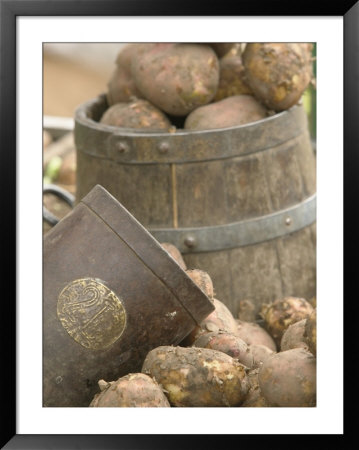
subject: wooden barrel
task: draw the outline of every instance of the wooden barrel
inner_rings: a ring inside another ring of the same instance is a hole
[[[247,299],[252,300],[258,310],[261,304],[288,295],[303,297],[309,300],[315,295],[316,283],[316,179],[315,156],[310,139],[306,114],[302,106],[295,106],[288,110],[250,124],[223,129],[200,131],[178,130],[174,133],[152,132],[117,128],[97,123],[107,106],[105,95],[79,106],[75,116],[75,142],[77,150],[77,199],[84,197],[96,184],[100,184],[121,202],[150,232],[160,242],[171,242],[179,248],[188,267],[206,270],[213,280],[216,297],[227,305],[235,316],[239,313],[239,301]]]

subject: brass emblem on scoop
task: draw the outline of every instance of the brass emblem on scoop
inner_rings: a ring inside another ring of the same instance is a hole
[[[99,280],[92,278],[85,278],[71,281],[61,292],[58,298],[57,307],[57,315],[63,326],[70,336],[83,347],[95,350],[104,349],[111,345],[120,338],[126,326],[126,312],[122,302],[117,295]]]

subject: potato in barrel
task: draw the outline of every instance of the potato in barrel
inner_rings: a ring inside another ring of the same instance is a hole
[[[235,95],[207,105],[198,107],[188,115],[185,121],[184,128],[188,130],[202,130],[223,128],[247,124],[253,122],[263,119],[267,116],[267,109],[262,105],[251,95],[244,95]]]
[[[252,94],[250,87],[246,84],[245,77],[245,72],[241,56],[241,44],[235,44],[224,56],[220,58],[220,74],[219,85],[215,96],[214,101],[218,101],[231,96],[245,94]]]
[[[245,78],[247,83],[258,100],[265,104],[268,108],[277,112],[285,110],[296,104],[299,100],[312,79],[313,75],[312,70],[312,55],[311,57],[312,44],[308,43],[248,43],[242,55],[242,58],[245,70]]]
[[[133,97],[141,98],[142,96],[136,85],[131,73],[131,63],[134,53],[146,44],[127,44],[118,54],[116,60],[116,66],[107,85],[107,99],[109,106],[111,106],[116,103],[127,102]]]
[[[139,52],[132,58],[132,75],[139,90],[146,99],[165,112],[174,116],[185,116],[196,108],[208,103],[213,99],[218,87],[219,77],[219,62],[216,54],[210,46],[201,44],[188,44],[158,43],[147,51]]]
[[[131,101],[127,102],[116,103],[106,110],[100,120],[100,123],[122,128],[129,128],[153,130],[169,130],[171,127],[171,123],[168,119],[165,114],[145,99],[132,99]]]

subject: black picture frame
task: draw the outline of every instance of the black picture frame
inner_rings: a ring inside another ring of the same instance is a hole
[[[132,0],[117,1],[113,0],[0,0],[0,171],[0,191],[3,195],[3,212],[2,255],[5,262],[2,270],[3,284],[2,321],[1,332],[2,341],[1,375],[3,380],[2,399],[3,417],[1,431],[1,449],[68,449],[72,448],[95,449],[171,449],[196,448],[203,445],[206,436],[198,435],[17,435],[16,430],[16,303],[17,281],[16,265],[17,245],[16,150],[16,17],[25,16],[214,16],[342,16],[344,20],[344,214],[344,294],[354,293],[353,282],[356,278],[356,265],[351,263],[356,248],[358,224],[355,212],[356,191],[359,165],[359,153],[357,149],[359,126],[358,104],[359,94],[359,6],[357,1],[327,2],[311,2],[306,0],[299,3],[279,1],[233,2],[221,1],[220,5],[208,1],[205,5],[188,1]],[[255,435],[230,435],[209,435],[204,447],[253,444],[255,440],[265,441],[269,436]],[[350,335],[354,327],[354,311],[355,297],[345,303],[346,342],[350,342]],[[309,439],[313,442],[313,436],[299,435],[289,440],[299,446]],[[345,423],[345,435],[351,431],[355,415]],[[344,357],[348,357],[350,349],[345,347]],[[332,441],[343,436],[331,436]]]

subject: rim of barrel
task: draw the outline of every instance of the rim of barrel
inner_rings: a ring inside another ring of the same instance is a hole
[[[178,129],[174,132],[165,132],[161,130],[144,130],[115,127],[97,122],[107,107],[106,95],[102,94],[97,97],[79,106],[75,113],[75,143],[77,152],[92,157],[113,161],[119,164],[134,164],[138,165],[159,164],[181,164],[222,160],[230,158],[246,156],[272,148],[276,148],[287,142],[297,138],[307,130],[307,117],[302,105],[296,105],[289,109],[257,121],[232,127],[204,130],[190,130]]]
[[[271,122],[282,119],[285,116],[296,110],[300,105],[296,104],[287,110],[276,113],[263,119],[248,123],[229,127],[221,128],[198,130],[187,130],[180,128],[176,129],[176,133],[166,132],[162,130],[156,130],[148,131],[144,129],[138,129],[118,127],[101,123],[89,117],[88,118],[89,108],[98,103],[106,99],[106,94],[101,94],[85,102],[78,106],[75,111],[75,121],[83,125],[92,127],[100,131],[107,131],[112,134],[115,133],[120,134],[125,137],[134,137],[138,136],[145,137],[162,137],[169,138],[173,136],[204,135],[208,134],[208,135],[221,132],[225,133],[232,130],[247,129]]]

